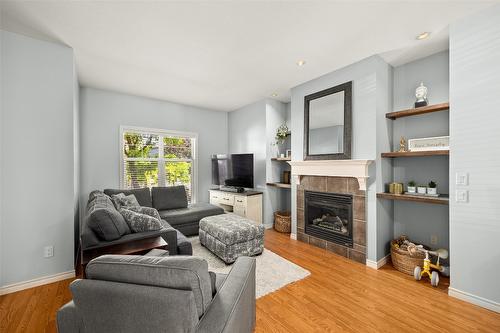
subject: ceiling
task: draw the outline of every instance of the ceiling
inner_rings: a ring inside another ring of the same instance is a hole
[[[450,22],[491,5],[494,1],[350,1],[302,1],[298,2],[276,1],[187,1],[181,2],[153,1],[32,1],[2,1],[2,29],[65,44],[74,49],[80,85],[112,90],[223,111],[230,111],[277,93],[277,100],[289,101],[290,88],[374,54],[379,54],[391,64],[398,65],[446,49],[448,41],[447,27]],[[431,39],[416,41],[415,36],[424,31],[432,32]],[[299,67],[296,62],[301,59],[306,61],[306,65]]]

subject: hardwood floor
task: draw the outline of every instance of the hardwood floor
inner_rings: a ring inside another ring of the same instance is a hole
[[[416,282],[409,276],[405,276],[388,266],[377,271],[326,251],[291,239],[287,236],[267,229],[265,244],[267,248],[310,271],[310,276],[257,300],[257,323],[256,332],[419,332],[426,330],[440,332],[500,332],[500,314],[448,297],[443,288],[439,289],[432,288],[428,282]],[[56,332],[55,323],[55,313],[60,306],[71,299],[68,287],[71,279],[7,295],[0,297],[0,332]]]

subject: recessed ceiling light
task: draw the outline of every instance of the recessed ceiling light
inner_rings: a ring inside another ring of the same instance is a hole
[[[275,92],[271,94],[271,97],[278,97],[278,93]]]
[[[421,33],[418,35],[416,37],[417,40],[423,40],[429,37],[431,33],[429,32],[424,32],[422,33]]]
[[[302,66],[306,64],[306,61],[304,60],[299,60],[295,63],[299,66]]]

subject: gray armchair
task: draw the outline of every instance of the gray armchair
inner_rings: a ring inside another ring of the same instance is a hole
[[[230,332],[253,332],[255,324],[255,258],[241,257],[236,261],[228,275],[209,273],[207,262],[201,258],[184,256],[162,257],[128,256],[107,255],[92,260],[87,266],[85,280],[76,280],[69,286],[73,295],[73,300],[60,308],[57,314],[57,325],[59,333],[88,332],[202,332],[207,333]]]

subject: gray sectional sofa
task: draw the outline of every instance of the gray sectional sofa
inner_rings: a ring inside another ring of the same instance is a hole
[[[174,187],[160,187],[151,189],[147,188],[129,190],[115,189],[105,189],[104,193],[96,190],[90,194],[85,216],[82,226],[81,241],[83,251],[92,250],[109,246],[157,236],[162,236],[168,244],[168,249],[171,255],[179,254],[184,255],[192,255],[191,245],[185,236],[198,235],[199,220],[203,217],[222,214],[223,210],[216,206],[205,203],[188,204],[184,186],[176,186]],[[141,206],[150,207],[157,209],[162,219],[162,226],[161,230],[134,233],[127,227],[116,222],[120,214],[114,206],[110,198],[111,196],[120,193],[127,195],[133,194]],[[105,229],[100,226],[96,227],[96,223],[100,218],[112,222],[107,224],[110,228]]]
[[[87,266],[86,271],[87,279],[72,281],[70,288],[74,299],[62,307],[57,314],[57,328],[59,333],[94,332],[120,332],[124,333],[149,332],[251,333],[255,326],[255,259],[247,257],[238,258],[228,275],[209,272],[207,262],[201,258],[180,256],[168,257],[124,256],[105,255],[93,260]]]

